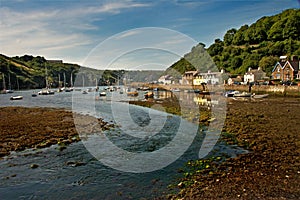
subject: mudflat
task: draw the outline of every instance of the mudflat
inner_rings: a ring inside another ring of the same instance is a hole
[[[220,164],[214,161],[210,162],[208,168],[183,179],[178,183],[179,193],[175,195],[170,195],[166,198],[173,199],[300,199],[300,98],[269,98],[258,100],[228,100],[227,115],[223,131],[228,133],[221,138],[231,143],[235,143],[249,150],[249,153],[241,155],[235,158],[229,158]]]
[[[225,133],[221,139],[238,145],[249,150],[249,154],[242,154],[235,158],[228,158],[223,162],[210,161],[208,167],[203,170],[197,170],[191,175],[184,178],[175,184],[178,188],[178,193],[168,195],[161,198],[166,199],[276,199],[300,199],[300,98],[270,98],[263,99],[241,100],[228,99],[227,110],[227,114],[223,130]],[[12,151],[20,151],[26,148],[41,148],[62,142],[68,143],[80,140],[74,124],[73,116],[72,112],[60,109],[43,108],[5,107],[0,109],[0,157],[7,155]],[[91,120],[88,116],[82,116],[82,128],[88,127]],[[108,128],[107,123],[100,119],[96,119],[99,121],[99,130]]]
[[[88,133],[90,133],[108,129],[113,126],[113,124],[109,124],[101,119],[97,119],[90,116],[76,114],[76,122],[78,126],[76,128],[74,121],[74,114],[70,111],[62,109],[48,108],[36,108],[14,107],[2,107],[0,110],[0,158],[7,155],[12,151],[21,151],[27,148],[41,148],[48,147],[55,144],[61,144],[66,145],[80,140],[77,130],[80,129],[84,130]],[[94,126],[90,126],[92,122]]]

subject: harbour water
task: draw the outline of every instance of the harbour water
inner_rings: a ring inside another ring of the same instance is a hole
[[[10,94],[0,95],[0,106],[47,107],[63,108],[86,114],[94,115],[110,122],[117,122],[113,106],[126,105],[130,111],[126,113],[118,112],[117,116],[121,119],[128,119],[129,112],[132,121],[139,127],[149,126],[151,116],[168,120],[163,124],[163,131],[158,134],[151,136],[151,140],[143,135],[139,135],[139,129],[133,129],[126,127],[127,121],[122,126],[110,130],[105,133],[111,141],[119,147],[131,152],[150,152],[158,150],[170,143],[179,131],[178,122],[184,126],[192,126],[196,132],[189,146],[185,147],[182,155],[167,166],[148,172],[133,173],[120,170],[104,164],[94,157],[95,156],[87,147],[88,140],[70,144],[65,150],[59,151],[56,145],[47,148],[36,150],[28,149],[22,152],[14,152],[10,155],[0,160],[0,199],[139,199],[143,198],[150,199],[162,195],[167,192],[168,185],[174,183],[180,176],[178,169],[183,167],[188,160],[197,159],[200,147],[206,134],[205,129],[185,121],[178,116],[170,115],[156,110],[154,114],[151,109],[130,105],[122,102],[128,100],[127,94],[107,93],[106,97],[98,98],[98,93],[92,92],[85,95],[78,91],[57,93],[53,95],[31,97],[32,91],[17,91],[13,95],[22,95],[24,99],[17,101],[9,100]],[[245,151],[235,146],[228,146],[222,143],[217,143],[209,156],[225,154],[232,157]],[[117,162],[119,158],[111,153],[111,158]],[[142,99],[144,93],[140,93],[135,99]],[[31,164],[36,164],[38,168],[32,168]],[[161,163],[151,163],[156,166]]]

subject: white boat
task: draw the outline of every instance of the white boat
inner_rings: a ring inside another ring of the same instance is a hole
[[[172,88],[171,91],[174,92],[180,92],[180,89],[176,88]]]
[[[247,92],[243,92],[241,93],[237,93],[232,96],[234,97],[251,97],[252,95],[252,94]]]
[[[269,96],[269,94],[264,94],[258,95],[254,94],[253,93],[252,98],[258,99],[261,98],[265,98]]]
[[[22,100],[23,98],[23,96],[12,96],[11,95],[10,100]]]
[[[233,90],[230,90],[225,93],[225,97],[232,97],[236,94],[239,94],[241,92]]]
[[[11,89],[10,77],[10,75],[8,75],[9,81],[9,87],[10,89],[6,89],[5,77],[3,73],[2,75],[3,79],[2,77],[3,83],[3,91],[2,89],[1,94],[14,93],[14,90]]]
[[[106,92],[104,91],[103,91],[99,93],[99,96],[106,96]]]
[[[37,95],[53,95],[56,93],[54,91],[47,89],[43,89],[37,93],[39,94]]]

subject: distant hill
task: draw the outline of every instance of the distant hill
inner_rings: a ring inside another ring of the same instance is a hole
[[[9,87],[8,83],[10,78],[11,88],[14,89],[18,89],[41,88],[45,87],[46,83],[45,79],[47,70],[48,82],[52,84],[52,88],[58,86],[58,78],[60,74],[61,78],[61,81],[63,81],[63,75],[65,74],[67,83],[70,83],[71,75],[75,76],[80,66],[75,64],[62,63],[62,61],[55,61],[47,60],[43,57],[39,56],[36,57],[29,55],[10,57],[0,54],[0,71],[1,75],[0,79],[1,83],[3,82],[3,73],[5,80],[7,89]],[[0,85],[1,89],[3,89],[2,84]]]
[[[233,74],[242,74],[246,72],[249,67],[254,68],[260,67],[270,75],[272,68],[281,55],[293,56],[291,55],[300,55],[300,9],[288,9],[279,14],[273,16],[263,17],[258,20],[254,23],[250,25],[244,25],[237,29],[233,28],[228,30],[222,40],[217,38],[211,46],[207,48],[207,52],[212,58],[219,70],[224,69]],[[205,66],[206,62],[200,63],[191,62],[191,57],[195,57],[203,55],[203,52],[199,51],[199,45],[204,46],[200,44],[195,47],[179,61],[170,66],[169,70],[174,69],[182,74],[186,71],[193,69],[205,69],[205,70],[211,68],[211,65]],[[205,60],[209,60],[206,57]]]
[[[59,85],[63,87],[64,78],[65,76],[66,86],[71,86],[71,75],[72,77],[72,81],[78,86],[82,86],[84,81],[85,86],[95,86],[97,81],[98,85],[110,85],[119,83],[122,84],[125,77],[127,81],[136,82],[149,82],[156,81],[162,73],[162,71],[152,71],[148,70],[142,71],[109,70],[98,70],[80,66],[76,64],[64,63],[60,60],[48,60],[40,56],[36,56],[36,57],[29,55],[10,57],[0,54],[0,90],[3,90],[3,74],[6,85],[6,89],[27,89],[42,88],[46,87],[46,77],[51,87],[55,88],[59,86]]]
[[[218,71],[218,70],[212,59],[205,49],[204,47],[205,45],[201,43],[199,43],[199,44],[192,48],[190,52],[184,55],[184,57],[180,59],[180,60],[176,62],[167,69],[165,73],[166,74],[172,75],[174,77],[180,78],[183,73],[187,71],[192,71],[196,70],[204,72],[207,72],[208,70],[213,71]]]

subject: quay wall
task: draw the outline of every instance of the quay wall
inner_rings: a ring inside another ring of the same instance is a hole
[[[277,85],[253,85],[251,88],[251,93],[261,94],[266,93],[276,96],[283,96],[300,97],[300,86],[295,86]],[[249,90],[249,86],[247,85],[225,85],[225,89],[228,90],[233,90],[244,91],[248,92]]]
[[[300,97],[300,86],[274,85],[253,85],[251,88],[251,93],[259,94],[263,94],[267,93],[271,95],[278,96]],[[168,85],[160,84],[153,84],[137,83],[133,83],[135,84],[130,84],[134,87],[149,87],[150,89],[157,88],[168,90],[174,89],[174,88],[182,90],[195,89],[203,90],[203,87],[200,85],[194,86],[190,85],[172,84]],[[247,85],[207,85],[206,91],[207,90],[218,92],[224,92],[224,90],[235,90],[248,92],[249,90],[249,86]]]

